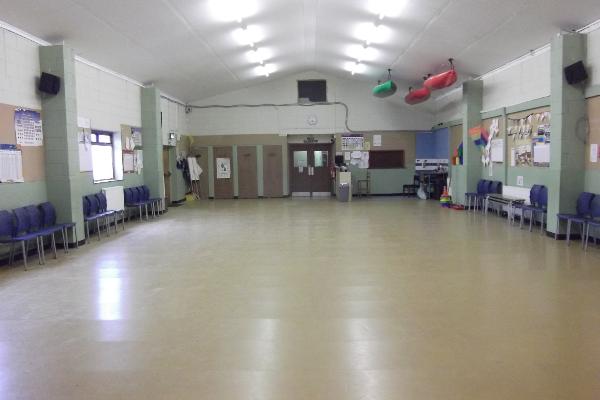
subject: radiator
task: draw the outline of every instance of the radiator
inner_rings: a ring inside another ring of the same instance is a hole
[[[110,210],[116,210],[114,211],[124,210],[124,190],[123,186],[115,186],[102,189],[102,190],[105,195],[107,199],[107,209]]]

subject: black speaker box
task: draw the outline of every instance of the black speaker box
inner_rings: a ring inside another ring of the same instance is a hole
[[[579,61],[565,68],[564,69],[565,77],[568,84],[573,85],[584,81],[588,79],[588,75],[585,67],[582,61]]]
[[[60,91],[60,86],[61,82],[60,77],[47,73],[43,72],[40,78],[39,86],[39,90],[44,93],[55,95]]]

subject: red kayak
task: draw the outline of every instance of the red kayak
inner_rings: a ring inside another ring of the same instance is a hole
[[[424,102],[429,99],[431,95],[431,91],[426,87],[421,87],[423,88],[415,89],[409,88],[409,93],[405,97],[405,102],[410,105],[418,104]]]
[[[454,68],[452,59],[449,60],[451,69],[447,71],[434,76],[429,77],[424,83],[424,86],[431,90],[438,90],[446,88],[453,85],[457,80],[457,74]]]

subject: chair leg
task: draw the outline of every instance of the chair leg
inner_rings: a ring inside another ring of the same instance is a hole
[[[53,232],[51,236],[51,243],[54,255],[54,258],[57,259],[57,251],[56,246],[55,233]]]
[[[588,247],[589,235],[590,225],[588,224],[586,229],[585,232],[585,238],[581,240],[584,242],[584,250],[587,251]]]
[[[104,226],[106,230],[107,234],[107,237],[110,237],[110,219],[109,215],[107,215],[103,218],[104,220]]]
[[[587,242],[587,238],[584,238],[584,235],[587,231],[589,234],[589,229],[585,229],[590,227],[584,222],[582,223],[581,224],[581,232],[582,248],[586,248],[588,244],[583,242]]]
[[[24,264],[24,269],[27,270],[27,245],[27,241],[21,241],[22,252]]]
[[[150,220],[149,219],[148,209],[148,205],[146,202],[145,207],[145,211],[146,221]]]
[[[571,220],[567,220],[567,227],[566,238],[567,246],[571,245],[570,244],[570,238],[571,224],[572,224]]]
[[[88,242],[90,235],[89,225],[89,221],[85,221],[85,244],[88,244]]]
[[[101,236],[100,223],[99,218],[96,218],[97,231],[98,235],[98,239],[99,241],[101,240]]]
[[[72,230],[75,238],[76,248],[79,248],[78,237],[76,225],[73,225]],[[68,237],[67,238],[68,240]]]
[[[541,225],[540,232],[543,236],[544,230],[544,226],[545,214],[543,211],[541,214]]]
[[[12,266],[14,258],[14,251],[15,243],[13,242],[12,241],[9,256],[9,266]]]
[[[36,238],[37,249],[39,261],[40,266],[41,265],[45,264],[44,245],[42,236],[40,236]],[[40,248],[41,246],[41,250]]]
[[[556,240],[558,240],[558,233],[560,230],[560,223],[561,221],[559,217],[557,220],[557,224],[554,236],[555,241]]]

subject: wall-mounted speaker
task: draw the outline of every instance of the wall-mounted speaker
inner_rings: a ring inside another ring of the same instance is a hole
[[[564,67],[565,78],[568,84],[573,85],[584,81],[588,79],[588,75],[585,67],[582,61],[579,61],[565,68]]]
[[[43,72],[40,78],[38,89],[42,92],[49,94],[54,95],[59,94],[61,81],[60,77],[47,73]]]

